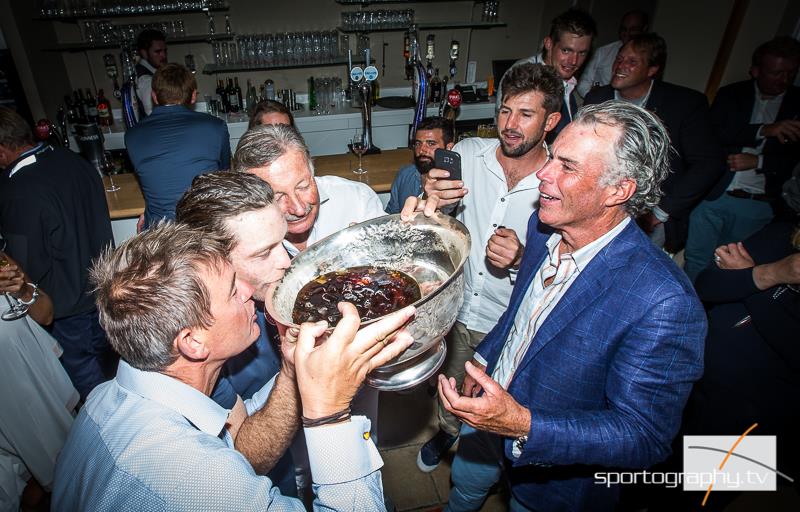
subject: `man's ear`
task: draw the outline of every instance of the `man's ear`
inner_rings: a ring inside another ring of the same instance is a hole
[[[648,78],[653,78],[658,75],[660,71],[660,67],[658,66],[652,66],[648,67],[648,72],[647,74]]]
[[[197,89],[193,90],[190,102],[190,105],[194,105],[196,103],[197,99]]]
[[[159,104],[157,98],[156,92],[151,90],[151,97],[153,105],[157,105]]]
[[[619,206],[625,204],[634,194],[636,192],[637,186],[635,181],[630,179],[624,179],[615,186],[608,187],[610,192],[605,201],[605,206],[612,207]]]
[[[445,149],[450,150],[453,148],[454,144],[455,143],[451,142],[447,144],[446,143]]]
[[[543,42],[543,46],[545,50],[549,53],[552,49],[553,45],[553,40],[549,37],[551,36],[545,36]]]
[[[552,131],[558,124],[561,118],[561,112],[554,112],[547,115],[545,122],[544,131],[548,132]]]
[[[178,333],[173,342],[175,350],[184,358],[191,361],[203,361],[207,359],[210,353],[209,347],[207,345],[203,330],[201,329],[184,328]]]

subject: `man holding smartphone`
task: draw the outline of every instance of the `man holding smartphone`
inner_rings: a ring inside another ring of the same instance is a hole
[[[462,177],[458,180],[452,179],[447,171],[435,168],[430,170],[424,187],[426,196],[436,196],[444,210],[455,209],[456,217],[467,226],[472,236],[473,244],[465,269],[465,288],[464,301],[455,325],[447,336],[448,355],[441,372],[456,379],[460,386],[464,376],[464,363],[472,358],[475,348],[496,323],[508,304],[527,232],[527,220],[537,206],[539,197],[537,172],[550,159],[545,137],[559,122],[563,91],[563,82],[553,69],[542,64],[524,63],[511,68],[502,81],[504,98],[497,116],[498,139],[470,138],[457,143],[453,149],[461,157]],[[425,472],[433,471],[458,438],[460,422],[439,403],[439,432],[422,447],[417,459],[418,467]],[[417,197],[410,197],[406,203],[402,213],[410,213],[417,207]]]
[[[434,166],[434,154],[437,149],[451,150],[454,144],[454,131],[452,122],[441,117],[437,116],[425,118],[418,126],[413,143],[414,162],[400,169],[392,184],[390,198],[386,208],[386,214],[399,214],[407,198],[411,196],[418,196],[424,191],[423,187],[429,172]]]

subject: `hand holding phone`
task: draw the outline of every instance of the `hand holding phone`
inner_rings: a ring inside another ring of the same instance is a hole
[[[456,152],[440,148],[435,150],[434,157],[434,168],[429,171],[428,178],[425,182],[424,189],[427,197],[439,197],[439,207],[446,206],[457,202],[469,192],[464,186],[462,179],[460,155]]]

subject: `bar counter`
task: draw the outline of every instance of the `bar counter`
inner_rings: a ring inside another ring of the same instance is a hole
[[[368,184],[377,193],[388,193],[397,171],[404,166],[413,162],[413,152],[405,147],[391,150],[385,150],[380,154],[363,156],[363,166],[368,172],[360,175],[351,172],[358,166],[358,158],[352,154],[346,154],[313,157],[316,175],[321,176],[334,175]],[[115,192],[106,192],[106,196],[111,220],[137,217],[144,212],[144,199],[135,174],[131,173],[114,175],[113,180],[121,189]],[[109,187],[109,177],[104,177],[105,186]]]

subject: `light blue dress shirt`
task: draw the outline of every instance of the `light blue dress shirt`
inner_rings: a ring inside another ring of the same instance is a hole
[[[109,510],[176,511],[247,510],[304,511],[301,501],[283,496],[267,477],[257,475],[243,455],[234,449],[232,439],[224,427],[229,412],[196,389],[163,374],[137,370],[121,360],[116,378],[95,388],[77,419],[57,463],[51,509],[62,511],[104,511]],[[356,416],[348,423],[305,429],[316,498],[314,510],[384,511],[380,469],[382,461],[373,442],[363,435],[370,430],[369,420]],[[272,385],[272,381],[245,403],[249,415],[264,405]]]

